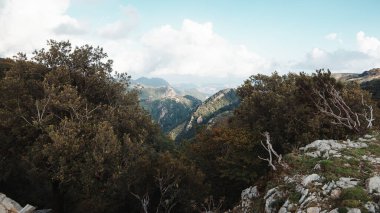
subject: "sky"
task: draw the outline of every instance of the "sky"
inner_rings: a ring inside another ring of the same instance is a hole
[[[226,86],[232,86],[240,84],[251,75],[259,73],[268,74],[276,71],[282,74],[290,72],[311,72],[317,69],[327,68],[334,72],[360,72],[376,67],[380,67],[380,14],[377,10],[380,6],[380,1],[376,0],[263,0],[194,0],[188,1],[170,0],[52,0],[0,0],[0,57],[11,57],[19,52],[25,52],[30,56],[33,50],[45,47],[47,39],[62,40],[70,40],[75,47],[87,44],[103,47],[109,58],[114,60],[114,69],[120,72],[126,72],[134,78],[143,76],[164,78],[173,84],[179,83],[202,84],[222,84]]]

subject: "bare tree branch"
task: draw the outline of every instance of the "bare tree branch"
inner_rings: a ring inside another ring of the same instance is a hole
[[[334,119],[331,123],[344,126],[352,130],[359,132],[363,127],[362,120],[366,121],[367,124],[365,128],[372,129],[374,119],[373,114],[373,108],[364,101],[363,94],[361,101],[363,108],[363,112],[353,112],[350,106],[345,102],[343,98],[337,90],[330,84],[325,83],[324,86],[325,89],[323,91],[313,90],[314,94],[320,99],[314,102],[319,111]]]
[[[272,155],[277,158],[277,163],[282,166],[285,167],[286,167],[286,163],[285,165],[282,161],[282,155],[280,155],[274,150],[272,145],[270,142],[270,136],[268,132],[266,132],[263,134],[266,138],[266,146],[261,140],[261,144],[266,151],[267,149],[269,156],[269,158],[263,158],[259,156],[258,157],[262,160],[267,161],[270,167],[272,167],[273,170],[277,170],[277,169],[273,162],[273,157]]]

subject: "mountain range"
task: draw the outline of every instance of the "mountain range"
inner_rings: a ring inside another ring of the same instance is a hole
[[[176,140],[193,137],[196,133],[196,129],[201,126],[211,126],[228,118],[232,113],[233,109],[237,107],[239,102],[235,89],[223,89],[209,97],[195,88],[187,88],[182,90],[178,88],[175,88],[163,79],[157,78],[147,78],[143,77],[136,80],[132,80],[132,85],[139,91],[140,105],[150,113],[153,120],[158,123],[164,132],[169,135],[172,139]]]

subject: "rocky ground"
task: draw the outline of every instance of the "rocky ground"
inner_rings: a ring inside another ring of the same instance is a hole
[[[261,212],[272,213],[276,212],[283,213],[293,212],[300,213],[343,213],[380,212],[380,143],[378,134],[364,136],[353,141],[319,140],[315,141],[285,156],[283,160],[287,165],[272,172],[263,183],[246,189],[242,191],[240,205],[233,209],[232,212]]]
[[[39,212],[40,213],[44,213],[48,211],[41,211],[43,210],[37,211],[35,211],[36,208],[28,204],[24,207],[23,208],[20,204],[8,197],[4,194],[0,193],[0,213],[35,213]]]

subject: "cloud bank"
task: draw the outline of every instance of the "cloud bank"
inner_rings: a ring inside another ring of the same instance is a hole
[[[130,5],[119,7],[118,18],[99,25],[92,23],[85,22],[69,15],[68,10],[71,4],[69,0],[59,0],[55,1],[47,0],[0,0],[0,28],[2,32],[0,36],[0,57],[10,57],[20,51],[30,53],[34,50],[44,47],[48,39],[63,40],[69,40],[75,45],[89,44],[102,46],[114,62],[115,70],[128,73],[135,77],[143,76],[162,77],[180,82],[221,82],[230,83],[234,81],[239,82],[253,74],[260,73],[269,74],[276,69],[281,72],[294,71],[311,71],[321,68],[328,68],[336,72],[359,72],[375,67],[380,67],[380,40],[359,31],[355,37],[357,45],[356,49],[351,50],[341,49],[329,51],[319,47],[315,47],[302,58],[297,59],[291,58],[287,61],[280,62],[263,56],[243,45],[230,41],[215,31],[212,22],[199,23],[190,19],[183,20],[181,26],[176,28],[170,25],[164,25],[151,29],[136,36],[132,36],[140,21],[138,9]],[[333,32],[324,36],[326,40],[342,43],[341,34]]]

